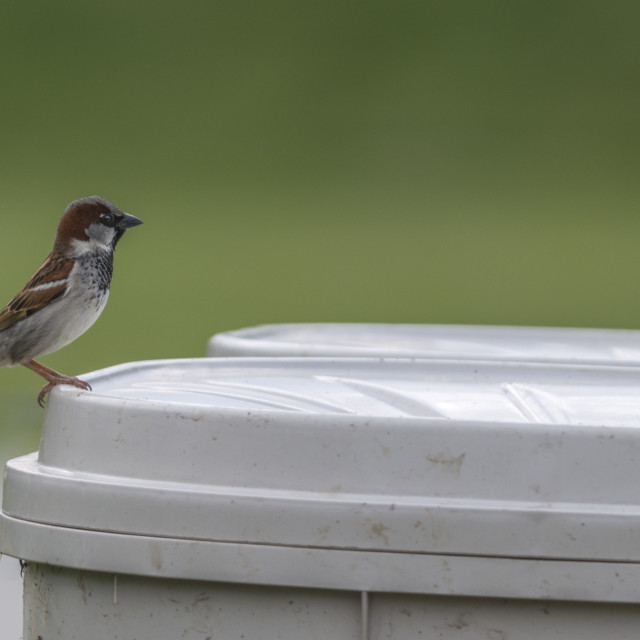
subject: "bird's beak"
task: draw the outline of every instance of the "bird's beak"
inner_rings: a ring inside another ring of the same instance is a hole
[[[123,213],[123,217],[119,221],[116,226],[120,229],[127,229],[143,224],[142,220],[132,215],[127,213]]]

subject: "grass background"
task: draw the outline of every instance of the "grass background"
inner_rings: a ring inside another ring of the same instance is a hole
[[[70,200],[97,192],[144,220],[144,226],[128,232],[118,248],[110,303],[97,325],[73,344],[43,362],[72,375],[129,360],[203,355],[207,339],[215,332],[269,322],[338,321],[511,324],[640,328],[639,272],[640,44],[637,34],[640,5],[625,1],[369,1],[328,0],[304,2],[116,0],[46,2],[37,0],[0,5],[0,298],[9,301],[49,252],[59,217]],[[0,369],[0,460],[37,448],[42,414],[35,401],[42,381],[24,368]]]

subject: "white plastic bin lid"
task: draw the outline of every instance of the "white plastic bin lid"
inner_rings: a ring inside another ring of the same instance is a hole
[[[207,351],[208,356],[258,356],[409,357],[477,360],[522,361],[548,363],[556,362],[632,366],[640,365],[640,331],[627,330],[458,325],[362,324],[316,323],[312,324],[287,324],[265,325],[219,333],[209,340]]]
[[[324,550],[380,554],[395,566],[418,554],[461,556],[632,562],[640,562],[640,369],[475,362],[356,359],[216,358],[132,363],[82,376],[93,385],[92,393],[61,385],[50,394],[39,453],[11,460],[6,468],[0,534],[0,552],[43,562],[104,570],[114,559],[121,571],[196,578],[213,566],[230,580],[239,572],[252,577],[248,548],[277,554],[269,566],[280,575],[298,570],[284,550]],[[377,572],[370,582],[396,580],[397,574],[374,563]],[[338,570],[358,581],[362,577],[341,559]],[[323,562],[306,579],[322,573]]]

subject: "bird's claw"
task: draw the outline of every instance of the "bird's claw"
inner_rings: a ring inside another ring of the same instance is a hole
[[[45,406],[45,398],[53,387],[63,384],[71,385],[79,388],[83,390],[92,390],[92,386],[88,383],[75,377],[64,376],[60,376],[49,381],[41,390],[38,396],[38,403],[43,409]]]

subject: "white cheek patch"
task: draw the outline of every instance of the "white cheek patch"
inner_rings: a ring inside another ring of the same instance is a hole
[[[111,244],[115,234],[115,229],[112,227],[108,227],[100,223],[93,223],[84,231],[90,241],[94,241],[103,244]]]
[[[90,238],[86,240],[73,239],[71,244],[72,246],[72,253],[74,257],[79,257],[88,253],[99,251],[110,251],[111,249],[110,244],[98,240],[94,238]]]

